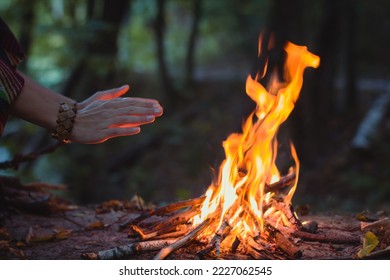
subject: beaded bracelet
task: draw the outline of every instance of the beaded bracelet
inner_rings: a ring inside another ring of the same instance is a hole
[[[73,127],[74,122],[76,117],[77,111],[76,103],[72,106],[64,102],[60,104],[59,111],[57,115],[57,124],[52,133],[51,136],[56,139],[64,143],[69,143],[70,141],[70,137]]]

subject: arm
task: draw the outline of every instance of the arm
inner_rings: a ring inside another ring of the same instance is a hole
[[[77,104],[77,113],[70,139],[71,141],[89,144],[100,143],[114,137],[131,135],[139,133],[141,125],[153,122],[157,116],[162,116],[162,108],[156,100],[139,98],[126,98],[120,97],[128,91],[129,86],[125,85],[120,88],[97,92],[94,95],[82,102]],[[59,94],[38,84],[27,76],[19,72],[25,80],[24,86],[18,97],[12,104],[10,109],[10,113],[18,117],[46,128],[51,131],[55,128],[59,106],[63,102],[73,105],[75,100]]]

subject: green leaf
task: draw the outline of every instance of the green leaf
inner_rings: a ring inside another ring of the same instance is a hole
[[[363,245],[362,249],[358,252],[358,257],[361,258],[362,258],[369,255],[376,247],[379,243],[379,241],[375,234],[370,231],[369,231],[364,235]]]

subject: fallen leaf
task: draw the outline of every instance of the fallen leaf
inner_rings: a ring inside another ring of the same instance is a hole
[[[9,238],[9,233],[7,229],[8,228],[0,228],[0,240],[8,240]]]
[[[73,230],[67,229],[63,229],[59,230],[56,230],[55,237],[55,239],[60,240],[66,239],[71,235],[72,231]]]
[[[358,253],[358,257],[361,258],[368,256],[376,247],[379,243],[379,241],[375,234],[370,231],[368,231],[365,235],[363,240],[363,244],[362,248]]]
[[[36,236],[33,235],[29,240],[29,242],[44,242],[58,240],[62,240],[68,238],[72,232],[72,230],[66,229],[56,229],[55,228],[54,233],[44,235]]]
[[[94,222],[88,225],[87,228],[89,230],[103,229],[105,226],[105,224],[101,221],[97,221],[95,222]]]
[[[97,210],[95,210],[97,214],[108,213],[108,212],[121,210],[123,207],[123,202],[118,200],[110,200],[104,202],[95,209]]]

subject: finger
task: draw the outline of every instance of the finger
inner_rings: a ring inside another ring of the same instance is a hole
[[[145,116],[149,115],[154,116],[160,116],[162,113],[162,108],[152,107],[151,108],[145,107],[128,106],[128,107],[119,108],[115,109],[108,109],[106,110],[112,113],[108,115],[116,116],[125,115]]]
[[[161,106],[158,101],[154,99],[150,99],[134,97],[127,97],[125,98],[118,98],[110,100],[114,106],[119,106],[123,107],[130,106],[134,106],[150,108],[161,108]]]
[[[111,138],[123,136],[127,136],[134,135],[140,133],[141,129],[140,127],[117,127],[113,128],[109,128],[103,131],[104,135],[102,138],[101,142],[103,142]]]
[[[111,118],[108,123],[106,127],[133,127],[148,123],[154,122],[155,118],[154,116],[116,116],[118,117]]]
[[[94,94],[95,100],[107,100],[114,99],[123,95],[129,90],[129,85],[123,85],[121,87],[98,92]]]

